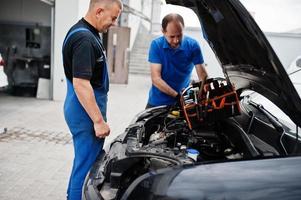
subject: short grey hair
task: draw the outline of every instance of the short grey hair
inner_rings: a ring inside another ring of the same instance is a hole
[[[100,3],[105,4],[103,5],[109,6],[113,4],[114,3],[115,3],[120,7],[118,8],[123,9],[123,4],[121,0],[90,0],[89,9],[93,8],[95,4]]]

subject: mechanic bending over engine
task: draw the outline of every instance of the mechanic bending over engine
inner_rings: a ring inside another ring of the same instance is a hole
[[[109,83],[105,51],[99,35],[100,32],[106,32],[108,28],[116,24],[123,7],[121,0],[90,0],[89,8],[86,15],[74,25],[70,29],[65,38],[63,45],[63,61],[64,69],[67,81],[67,93],[64,106],[64,113],[66,122],[72,134],[75,155],[67,192],[67,199],[72,200],[81,200],[83,182],[87,174],[98,155],[102,150],[105,137],[110,134],[110,128],[106,121],[107,94],[109,89]]]
[[[207,74],[204,66],[204,62],[200,47],[197,41],[190,37],[183,35],[184,21],[181,15],[172,13],[165,16],[162,21],[162,30],[163,36],[160,37],[153,40],[150,45],[148,61],[150,61],[152,85],[149,92],[148,102],[146,108],[149,108],[162,105],[173,105],[179,101],[181,90],[189,85],[193,66],[195,66],[199,80],[206,80]]]

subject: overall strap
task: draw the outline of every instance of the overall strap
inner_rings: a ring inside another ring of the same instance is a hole
[[[90,31],[86,28],[77,28],[73,30],[68,34],[63,43],[63,47],[64,47],[67,41],[70,37],[72,35],[77,32],[84,31]]]
[[[64,48],[66,43],[71,36],[76,33],[82,31],[90,32],[93,36],[94,37],[97,44],[101,50],[101,52],[103,56],[105,59],[106,61],[106,55],[105,50],[103,46],[99,40],[89,29],[82,27],[78,28],[76,28],[67,34],[67,35],[63,43],[63,48]],[[107,91],[108,89],[108,85],[107,83],[109,78],[107,72],[107,64],[105,61],[105,67],[102,69],[104,70],[103,73],[103,77],[102,79],[105,86]]]
[[[81,27],[83,28],[77,28],[73,30],[68,34],[63,43],[63,47],[64,47],[67,41],[71,36],[72,35],[76,33],[81,31],[85,31],[90,32],[93,36],[95,38],[96,42],[100,48],[105,57],[106,57],[105,53],[104,53],[105,51],[103,46],[100,42],[96,37],[89,29],[85,28]]]

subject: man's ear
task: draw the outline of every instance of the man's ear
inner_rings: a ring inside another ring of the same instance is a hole
[[[104,10],[102,7],[98,7],[96,10],[96,16],[99,17],[102,13]]]

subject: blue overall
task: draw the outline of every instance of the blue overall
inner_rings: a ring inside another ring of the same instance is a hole
[[[71,132],[73,141],[75,158],[74,156],[73,166],[69,182],[67,193],[67,199],[72,200],[81,200],[82,190],[84,180],[88,172],[95,161],[98,155],[101,151],[104,143],[104,139],[96,138],[94,130],[94,125],[92,121],[83,107],[79,101],[76,94],[74,90],[73,84],[67,78],[67,93],[66,98],[64,104],[64,114],[66,122]],[[106,60],[104,58],[103,76],[101,80],[101,87],[95,88],[94,93],[98,106],[100,109],[104,119],[106,122],[107,95],[109,87],[109,83],[107,67]],[[69,33],[64,42],[63,47],[71,35],[79,31],[90,31],[85,28],[77,28]],[[105,54],[99,40],[95,37],[97,43],[101,49],[104,57],[105,58]]]

